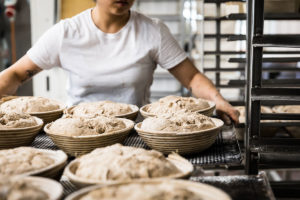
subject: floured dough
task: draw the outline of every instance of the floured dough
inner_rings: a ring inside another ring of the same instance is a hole
[[[286,113],[300,113],[300,105],[286,105],[284,106],[276,106],[275,105],[274,110],[279,113],[279,112]]]
[[[273,108],[276,113],[285,113],[296,114],[300,113],[300,105],[284,105],[280,106],[274,106]],[[286,127],[285,127],[293,137],[298,138],[300,138],[300,127],[298,126],[288,126]],[[299,122],[299,120],[281,120],[281,122]]]
[[[7,101],[0,105],[0,109],[7,112],[11,112],[28,113],[42,112],[58,110],[60,107],[57,103],[56,101],[41,97],[19,97],[14,99]]]
[[[239,116],[239,123],[245,123],[245,107],[243,106],[235,106],[234,108],[239,111],[240,115]],[[262,106],[261,107],[261,113],[271,113],[273,112],[271,108],[270,107]],[[262,122],[267,122],[271,120],[269,120],[262,120]]]
[[[36,186],[29,182],[27,181],[22,180],[14,182],[13,183],[10,187],[6,197],[6,200],[48,200],[49,198],[48,194],[40,189]]]
[[[13,175],[20,174],[40,169],[47,167],[52,164],[54,164],[54,160],[51,158],[46,154],[42,152],[37,149],[30,147],[19,147],[17,148],[4,150],[0,150],[0,175]]]
[[[159,101],[151,104],[147,107],[146,108],[146,112],[153,114],[173,113],[180,110],[185,109],[191,111],[193,111],[202,110],[210,107],[209,103],[203,99],[199,99],[191,97],[168,96],[167,96],[166,97],[159,99]]]
[[[21,128],[32,127],[37,125],[35,118],[28,114],[14,113],[13,112],[9,113],[5,113],[1,111],[0,112],[0,129],[6,129],[17,128]]]
[[[49,129],[51,133],[61,135],[72,136],[95,135],[121,130],[126,128],[126,126],[124,122],[120,119],[112,117],[98,116],[94,118],[89,118],[73,117],[69,115],[59,119],[52,123]]]
[[[78,117],[93,117],[101,115],[112,116],[116,116],[130,113],[132,110],[129,104],[119,103],[114,102],[110,101],[101,101],[97,102],[87,102],[81,103],[76,106],[68,113]]]
[[[88,193],[78,200],[96,200],[100,199],[111,200],[166,200],[202,200],[203,198],[199,195],[192,191],[187,187],[170,183],[171,182],[162,182],[157,184],[149,183],[139,183],[141,184],[135,183],[127,184],[116,186],[110,186],[97,189]]]
[[[129,147],[123,146],[119,144],[116,144],[108,147],[96,149],[90,153],[78,158],[79,164],[77,169],[75,173],[78,177],[85,178],[91,180],[105,181],[110,180],[126,181],[129,180],[143,178],[153,178],[158,177],[167,176],[178,173],[179,171],[176,166],[166,159],[163,154],[157,151],[153,150],[146,150],[141,148]]]
[[[182,111],[175,113],[165,114],[158,116],[146,118],[142,123],[141,128],[142,129],[146,131],[152,131],[173,132],[188,132],[199,131],[209,129],[215,127],[215,125],[213,121],[208,117],[198,113],[193,112],[189,112]]]

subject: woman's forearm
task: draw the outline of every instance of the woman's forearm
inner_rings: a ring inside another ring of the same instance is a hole
[[[223,101],[223,98],[214,85],[208,78],[199,72],[195,74],[191,80],[188,87],[191,92],[192,92],[194,96],[214,101],[220,100],[222,99]]]
[[[27,55],[25,55],[14,64],[12,66],[5,70],[0,73],[0,98],[4,95],[14,95],[21,84],[30,79],[36,74],[42,70],[41,68],[40,68],[31,61]]]
[[[16,92],[18,88],[21,84],[21,81],[17,75],[12,69],[8,68],[0,73],[0,97],[4,96],[5,95],[14,95]]]

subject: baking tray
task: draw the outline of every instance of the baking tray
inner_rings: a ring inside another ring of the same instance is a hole
[[[211,147],[204,152],[188,156],[185,157],[195,165],[205,166],[206,165],[214,165],[212,166],[221,165],[229,165],[240,164],[241,160],[241,154],[239,146],[234,134],[231,128],[225,127],[221,132],[216,141]],[[46,149],[57,150],[58,148],[52,141],[45,133],[39,133],[32,144],[32,146],[37,148]],[[135,131],[132,131],[129,136],[125,140],[123,143],[124,145],[129,146],[141,147],[146,149],[150,149],[149,148],[138,135]],[[76,186],[75,186],[68,181],[66,177],[62,176],[60,181],[64,188],[64,195],[66,196],[73,192],[77,190]],[[69,161],[73,159],[72,157],[69,157]]]
[[[241,153],[239,145],[231,128],[225,127],[221,132],[217,138],[216,142],[208,149],[200,153],[195,154],[187,156],[185,156],[192,164],[197,165],[206,166],[204,165],[210,166],[210,165],[214,166],[219,165],[217,166],[226,165],[233,165],[240,164],[242,159],[241,157]],[[32,146],[37,148],[57,150],[58,148],[46,134],[42,133],[37,136],[32,144]],[[140,148],[150,149],[143,141],[138,135],[135,131],[132,131],[129,136],[124,140],[123,144],[127,146],[142,147]]]
[[[209,184],[221,189],[227,193],[231,196],[232,200],[275,200],[275,198],[267,177],[265,173],[262,172],[257,175],[248,175],[226,176],[207,176],[195,177],[191,177],[190,180],[203,183]]]

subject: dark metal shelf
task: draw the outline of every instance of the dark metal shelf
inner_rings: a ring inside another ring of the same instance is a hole
[[[238,67],[236,68],[219,68],[221,69],[213,68],[204,68],[203,71],[206,72],[228,72],[241,71],[245,71],[245,67]]]
[[[264,20],[299,20],[300,18],[300,14],[296,13],[284,13],[280,14],[274,13],[268,13],[264,14]],[[234,20],[246,20],[246,14],[244,13],[233,13],[235,14],[230,14],[225,16],[217,17],[205,17],[205,20],[210,21],[217,21]]]
[[[233,20],[244,20],[246,19],[246,15],[242,13],[236,13],[234,14],[230,14],[225,16],[219,17],[210,17],[208,16],[204,18],[204,20],[209,21],[218,21]]]
[[[204,34],[204,38],[214,38],[219,37],[224,38],[239,37],[245,37],[245,35],[233,34],[219,34],[221,35],[213,34]]]
[[[298,62],[300,61],[300,57],[265,57],[267,58],[263,58],[262,62],[281,62],[285,63],[292,62]],[[228,61],[228,62],[233,63],[246,63],[246,58],[230,58]]]
[[[229,55],[240,54],[244,54],[247,52],[243,51],[219,51],[221,52],[213,51],[204,51],[204,55]],[[264,51],[263,54],[300,54],[300,51]]]
[[[270,35],[266,36],[254,36],[253,39],[253,46],[256,47],[284,47],[295,48],[299,48],[300,46],[300,35],[296,36],[296,35],[287,36],[273,35]]]
[[[218,51],[220,52],[214,51],[204,51],[204,55],[230,55],[241,54],[245,54],[245,52],[243,51]]]
[[[300,88],[253,88],[251,89],[251,93],[253,96],[253,100],[265,100],[264,97],[268,96],[272,98],[273,97],[275,98],[272,100],[276,100],[275,97],[280,96],[282,96],[283,97],[278,100],[287,99],[287,97],[291,97],[290,101],[296,99],[297,102],[297,99],[300,103]],[[258,97],[261,96],[262,98]]]
[[[295,114],[279,113],[271,113],[273,114],[262,113],[261,115],[261,119],[264,120],[300,120],[300,114]],[[300,124],[300,122],[296,122],[299,124]],[[287,125],[289,124],[285,124],[283,126]],[[277,121],[276,123],[278,123]]]
[[[242,41],[246,40],[246,35],[245,35],[239,34],[241,35],[232,35],[228,37],[227,41]]]
[[[263,88],[254,88],[252,89],[253,93],[251,94],[256,95],[264,95],[268,94],[273,95],[280,95],[280,92],[287,91],[286,94],[286,95],[293,96],[300,92],[300,88],[297,88],[296,86],[300,87],[300,79],[269,79],[265,80],[262,80],[262,82]],[[244,85],[246,84],[245,80],[231,80],[230,79],[229,84],[236,85]],[[288,87],[293,87],[295,88],[286,88]],[[294,93],[289,93],[292,92]]]
[[[218,84],[214,85],[218,88],[233,88],[231,89],[238,88],[243,89],[246,87],[243,85],[239,85],[225,84],[219,84],[221,85]]]
[[[246,0],[204,0],[204,3],[219,3],[234,2],[246,2]]]
[[[230,72],[243,71],[241,72],[245,71],[245,67],[237,67],[235,68],[219,68],[221,69],[213,68],[203,68],[204,72]],[[269,67],[261,69],[265,72],[276,72],[287,71],[300,72],[300,68],[292,67],[294,68],[290,67]]]
[[[239,35],[232,34],[229,34],[225,35],[224,36],[224,37],[227,36],[228,40],[227,38],[227,41],[235,41],[246,40],[246,35],[241,35],[243,34]],[[276,34],[276,36],[284,37],[288,37],[292,36],[292,37],[300,35],[298,34]],[[271,37],[275,35],[273,34],[266,34],[263,36],[271,36]],[[300,53],[299,51],[296,53]]]

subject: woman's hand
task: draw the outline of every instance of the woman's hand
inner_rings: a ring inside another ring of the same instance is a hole
[[[216,111],[217,115],[221,117],[221,118],[225,123],[226,125],[230,125],[232,120],[235,124],[238,124],[239,122],[239,117],[240,113],[230,104],[225,100],[222,97],[221,99],[215,100],[216,106]]]

